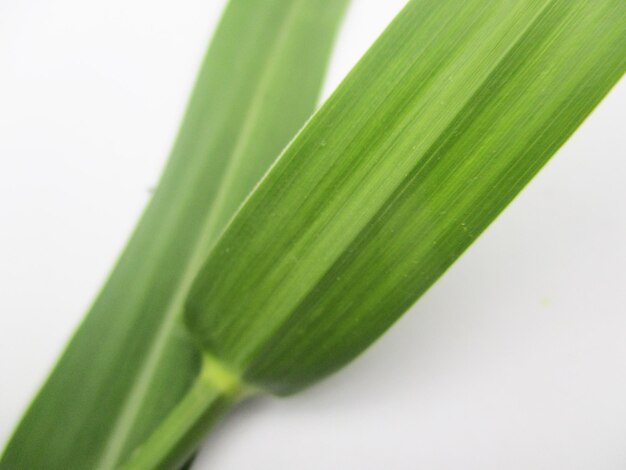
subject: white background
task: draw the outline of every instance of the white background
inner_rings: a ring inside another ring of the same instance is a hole
[[[289,400],[266,399],[244,407],[220,425],[203,450],[197,468],[228,470],[411,469],[626,469],[626,171],[626,83],[622,82],[535,180],[488,231],[385,337],[343,372]],[[172,142],[195,72],[224,2],[211,0],[110,0],[101,3],[76,0],[7,0],[0,5],[0,441],[4,441],[95,294],[147,200]],[[338,42],[325,91],[327,96],[405,1],[354,0]]]

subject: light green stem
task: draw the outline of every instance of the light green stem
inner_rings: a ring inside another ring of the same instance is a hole
[[[231,408],[245,395],[245,388],[238,379],[211,356],[204,355],[202,368],[194,384],[166,419],[146,441],[135,451],[121,468],[125,470],[149,470],[178,468],[183,465],[198,447],[206,432]]]

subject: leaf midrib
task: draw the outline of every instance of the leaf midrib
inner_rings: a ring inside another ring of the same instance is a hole
[[[217,229],[218,215],[223,209],[226,193],[232,185],[237,165],[241,159],[252,135],[257,118],[262,108],[263,98],[270,85],[277,66],[279,53],[287,44],[288,32],[292,28],[297,11],[303,0],[297,0],[291,7],[287,14],[274,43],[272,49],[252,98],[251,105],[247,111],[236,143],[232,148],[223,179],[218,188],[216,196],[208,211],[209,215],[194,245],[188,266],[185,270],[173,294],[172,300],[166,309],[160,327],[133,384],[121,407],[121,411],[112,428],[101,455],[95,465],[96,470],[107,470],[115,467],[122,453],[126,440],[134,425],[139,412],[139,406],[148,391],[166,347],[167,341],[181,311],[187,294],[192,283],[206,256]]]

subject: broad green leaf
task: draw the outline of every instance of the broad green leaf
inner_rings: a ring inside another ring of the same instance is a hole
[[[199,369],[199,355],[181,324],[182,304],[191,282],[214,241],[230,217],[268,167],[314,110],[331,46],[347,0],[232,0],[227,8],[203,64],[178,137],[160,183],[128,245],[102,291],[12,437],[0,462],[1,469],[106,469],[115,467],[156,427],[189,388]]]
[[[343,366],[381,335],[473,242],[558,149],[622,75],[626,67],[626,2],[622,0],[412,0],[280,157],[226,229],[195,282],[187,304],[187,326],[209,352],[245,382],[278,394],[294,392]]]

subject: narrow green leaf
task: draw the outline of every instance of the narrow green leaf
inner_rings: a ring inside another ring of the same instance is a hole
[[[188,301],[187,324],[206,349],[247,382],[275,393],[291,393],[345,365],[384,332],[465,250],[558,149],[622,75],[626,67],[626,3],[622,0],[412,0],[326,103],[292,142],[227,228],[198,277]]]
[[[182,304],[191,282],[216,237],[246,195],[314,109],[336,29],[348,0],[232,0],[227,8],[202,67],[181,130],[160,183],[151,202],[119,262],[55,368],[17,428],[0,463],[1,469],[112,469],[159,424],[189,388],[199,369],[199,353],[194,349],[181,323]]]

